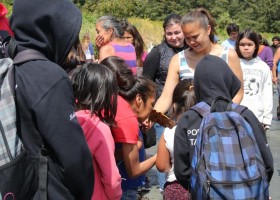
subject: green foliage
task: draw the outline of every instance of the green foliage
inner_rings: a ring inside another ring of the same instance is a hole
[[[83,24],[81,34],[87,32],[91,33],[92,39],[95,35],[95,25],[96,19],[103,15],[107,15],[110,14],[119,18],[127,18],[139,29],[141,34],[144,35],[144,39],[147,45],[151,43],[158,44],[162,38],[162,22],[167,15],[171,13],[175,13],[183,15],[195,8],[204,7],[210,11],[214,18],[217,25],[216,27],[217,33],[221,41],[228,37],[226,33],[226,27],[229,23],[234,22],[240,26],[240,30],[247,28],[251,28],[261,33],[270,41],[274,35],[279,35],[280,31],[280,0],[172,0],[174,1],[168,0],[71,0],[81,9],[83,16]],[[13,1],[11,0],[1,0],[1,2],[5,4],[9,11],[8,16],[11,16]]]
[[[250,27],[259,32],[264,32],[279,33],[280,31],[279,21],[280,17],[280,0],[173,0],[175,1],[167,0],[72,0],[86,12],[93,12],[99,16],[107,14],[111,14],[117,17],[122,18],[134,17],[162,21],[169,13],[175,13],[183,15],[191,10],[195,8],[202,7],[208,9],[216,20],[218,29],[224,29],[228,23],[234,22],[238,23],[241,29]],[[84,5],[82,5],[81,1],[84,1]]]

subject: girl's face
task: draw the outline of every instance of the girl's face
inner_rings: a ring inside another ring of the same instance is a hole
[[[168,44],[175,48],[179,48],[183,47],[184,43],[184,37],[182,29],[180,25],[178,24],[173,24],[166,27],[164,32],[166,41]]]
[[[105,45],[110,42],[112,37],[113,31],[113,29],[111,29],[105,30],[102,26],[102,22],[100,22],[96,24],[96,30],[97,34],[96,37],[101,37],[103,38],[103,42],[102,46]]]
[[[144,102],[141,96],[139,95],[136,96],[135,106],[132,106],[132,108],[134,112],[137,116],[138,120],[139,123],[143,123],[148,117],[152,109],[155,102],[155,95],[152,96],[147,99],[146,104],[144,104]]]
[[[182,25],[182,28],[184,35],[186,43],[196,52],[200,52],[204,50],[208,47],[211,42],[209,36],[211,31],[211,27],[209,26],[208,25],[207,29],[201,27],[200,23],[198,22],[193,22]]]
[[[131,35],[128,31],[124,31],[124,35],[123,38],[124,38],[126,42],[133,44],[133,39],[134,39],[132,35],[132,33]]]
[[[244,38],[240,40],[239,44],[239,48],[241,55],[245,58],[243,59],[250,60],[254,57],[253,56],[254,52],[256,48],[256,47],[255,43],[251,40],[247,38]]]

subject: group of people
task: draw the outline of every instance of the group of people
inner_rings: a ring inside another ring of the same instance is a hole
[[[260,37],[255,31],[248,29],[239,32],[239,27],[235,24],[230,24],[227,29],[230,39],[220,45],[215,40],[216,33],[214,20],[209,12],[203,8],[194,9],[183,16],[171,14],[166,17],[163,23],[164,39],[147,54],[143,40],[136,27],[124,20],[120,20],[112,16],[103,16],[97,19],[95,45],[98,52],[96,58],[87,32],[80,42],[79,36],[82,23],[81,11],[69,0],[57,0],[41,1],[27,0],[24,4],[19,0],[15,0],[10,25],[17,47],[13,56],[26,49],[34,49],[45,56],[47,60],[34,60],[26,62],[17,67],[15,71],[16,95],[19,134],[25,148],[30,156],[37,155],[43,143],[48,151],[48,177],[47,189],[48,199],[108,199],[135,200],[139,198],[138,189],[147,182],[146,174],[155,164],[159,172],[158,177],[159,185],[165,199],[191,199],[189,184],[191,172],[191,160],[202,117],[189,108],[202,101],[210,105],[217,96],[223,96],[235,103],[247,106],[250,109],[242,114],[253,130],[265,164],[268,180],[271,180],[273,172],[273,159],[267,143],[265,132],[270,127],[272,118],[272,82],[277,83],[275,57],[280,56],[280,49],[276,50],[273,65],[259,58],[261,44]],[[148,119],[152,108],[167,115],[178,123],[171,129],[150,123]],[[147,158],[143,142],[143,134],[148,134],[152,127],[158,138],[158,149],[157,154]],[[34,193],[34,199],[40,199],[40,189]]]

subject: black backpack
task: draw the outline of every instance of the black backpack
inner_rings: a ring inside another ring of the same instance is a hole
[[[10,41],[11,37],[8,32],[9,31],[1,30],[0,31],[0,59],[5,58],[9,57],[8,56],[8,52],[7,49],[9,41]]]
[[[18,53],[13,60],[9,58],[0,59],[0,132],[1,130],[0,139],[0,199],[10,200],[9,199],[23,200],[32,199],[35,193],[39,190],[40,199],[47,200],[47,152],[43,145],[37,156],[30,156],[28,152],[24,147],[17,133],[16,118],[16,111],[14,73],[14,69],[18,64],[33,60],[47,60],[47,58],[37,51],[31,49],[27,49]]]

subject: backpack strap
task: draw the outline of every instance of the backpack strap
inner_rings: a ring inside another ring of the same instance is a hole
[[[211,104],[211,107],[210,112],[219,112],[232,111],[232,101],[229,99],[223,96],[217,96],[213,101]]]
[[[240,114],[245,110],[248,108],[245,106],[234,103],[232,105],[232,110],[238,113],[239,114]]]
[[[224,47],[223,51],[222,52],[221,57],[227,64],[228,62],[228,54],[229,48],[228,47]]]
[[[47,183],[48,163],[48,157],[47,159],[48,152],[43,142],[40,151],[38,154],[39,158],[39,172],[38,177],[39,175],[38,190],[40,195],[40,199],[43,200],[47,200]],[[17,53],[13,60],[13,64],[16,65],[30,61],[35,60],[49,60],[41,53],[33,49],[27,49]],[[28,112],[27,107],[26,109],[25,107],[23,112]],[[20,96],[19,95],[18,98],[21,102],[22,100]]]
[[[36,50],[32,49],[28,49],[21,51],[17,53],[13,60],[13,64],[15,64],[15,65],[23,63],[28,61],[37,60],[48,60],[43,54]]]
[[[189,109],[196,111],[201,117],[203,117],[210,113],[210,107],[207,103],[203,102],[200,102],[198,103]]]

